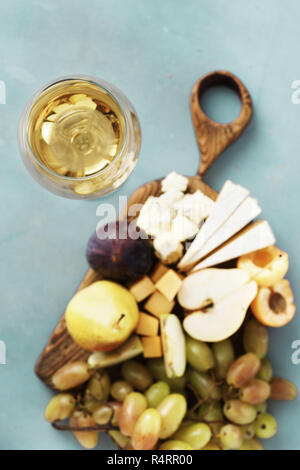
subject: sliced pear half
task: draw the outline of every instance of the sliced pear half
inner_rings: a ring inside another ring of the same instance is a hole
[[[239,269],[207,269],[202,271],[192,274],[185,279],[178,295],[179,302],[183,307],[194,311],[185,318],[183,324],[184,330],[193,338],[201,341],[214,342],[222,341],[235,333],[243,322],[248,308],[250,304],[255,297],[257,292],[257,285],[255,281],[250,281],[248,273]]]
[[[184,374],[186,366],[186,357],[185,338],[181,323],[177,316],[173,314],[163,314],[160,319],[161,333],[163,348],[164,360],[166,373],[168,378],[182,377]]]
[[[211,268],[193,273],[184,279],[178,294],[178,300],[181,306],[188,310],[200,310],[205,308],[214,302],[217,303],[225,296],[241,287],[249,281],[250,281],[250,274],[245,270],[236,268],[234,269],[222,269]]]
[[[118,348],[112,351],[104,352],[96,352],[91,354],[88,359],[88,365],[93,369],[97,369],[112,366],[133,358],[143,352],[143,347],[140,338],[136,335],[132,335],[129,339]]]

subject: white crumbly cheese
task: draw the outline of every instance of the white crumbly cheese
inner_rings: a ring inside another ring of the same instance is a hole
[[[192,194],[187,194],[180,200],[175,202],[174,207],[178,214],[186,217],[198,225],[205,219],[209,216],[212,210],[214,205],[214,201],[209,198],[199,190]]]
[[[154,247],[157,255],[164,263],[169,264],[175,263],[183,256],[183,242],[193,237],[198,233],[200,225],[208,216],[213,208],[214,202],[199,190],[192,194],[184,194],[188,184],[188,179],[172,171],[161,183],[162,194],[158,197],[150,196],[141,209],[136,225],[154,239]]]
[[[143,230],[148,235],[156,237],[162,233],[170,231],[171,227],[171,223],[174,216],[174,210],[172,206],[169,206],[165,203],[157,198],[151,196],[147,200],[143,206],[140,212],[139,216],[137,220],[137,226]]]
[[[190,238],[194,237],[197,233],[199,229],[198,225],[186,217],[182,215],[177,215],[173,220],[172,222],[172,226],[171,231],[173,238],[182,241],[188,240]]]
[[[173,204],[178,202],[183,199],[184,195],[184,193],[180,191],[174,190],[169,190],[161,195],[158,199],[163,202],[169,205],[172,205],[173,207]]]
[[[161,187],[163,192],[167,192],[173,190],[181,191],[182,192],[186,191],[188,184],[188,179],[185,177],[176,173],[177,172],[171,172],[167,177],[163,179],[161,183]]]
[[[183,246],[180,241],[174,238],[173,237],[171,232],[166,232],[161,234],[154,240],[153,244],[155,251],[157,257],[167,264],[171,264],[175,263],[182,257],[183,251]]]

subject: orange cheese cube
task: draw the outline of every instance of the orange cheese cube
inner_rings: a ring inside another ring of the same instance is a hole
[[[164,265],[162,263],[158,262],[155,267],[151,275],[151,278],[154,283],[156,283],[168,270],[168,268]]]
[[[159,336],[155,336],[151,337],[141,337],[142,341],[143,349],[144,349],[143,354],[145,358],[155,358],[162,357],[162,350],[161,337]]]
[[[139,319],[138,324],[135,330],[137,334],[145,336],[157,336],[159,327],[159,320],[156,318],[146,313],[141,312],[139,316]]]
[[[172,301],[175,297],[181,287],[182,281],[181,277],[173,270],[169,269],[159,280],[155,285],[156,289],[160,291],[169,301]]]
[[[137,302],[141,302],[142,301],[148,297],[155,291],[155,287],[152,281],[151,280],[148,276],[144,276],[144,277],[132,285],[129,290],[134,296]]]
[[[163,314],[170,313],[175,305],[175,301],[169,301],[161,292],[155,291],[147,301],[144,306],[145,309],[150,313],[159,318]]]

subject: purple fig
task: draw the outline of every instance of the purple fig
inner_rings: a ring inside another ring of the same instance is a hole
[[[136,239],[130,238],[128,234],[128,227],[126,222],[113,222],[103,226],[92,235],[88,243],[87,250],[87,260],[91,267],[105,278],[120,281],[134,281],[140,278],[151,270],[154,260],[154,251],[152,245],[147,238],[141,236]]]

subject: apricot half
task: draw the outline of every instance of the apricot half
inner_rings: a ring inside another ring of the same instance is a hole
[[[270,246],[265,248],[264,248],[242,256],[238,259],[237,266],[238,268],[246,270],[253,280],[257,282],[258,286],[267,287],[271,286],[282,279],[285,275],[288,269],[289,263],[288,254],[282,251],[275,246]]]
[[[259,288],[256,298],[252,301],[251,308],[253,313],[258,320],[264,325],[274,327],[280,327],[290,322],[294,316],[296,309],[294,301],[293,293],[288,280],[282,279],[271,287],[263,287]]]

